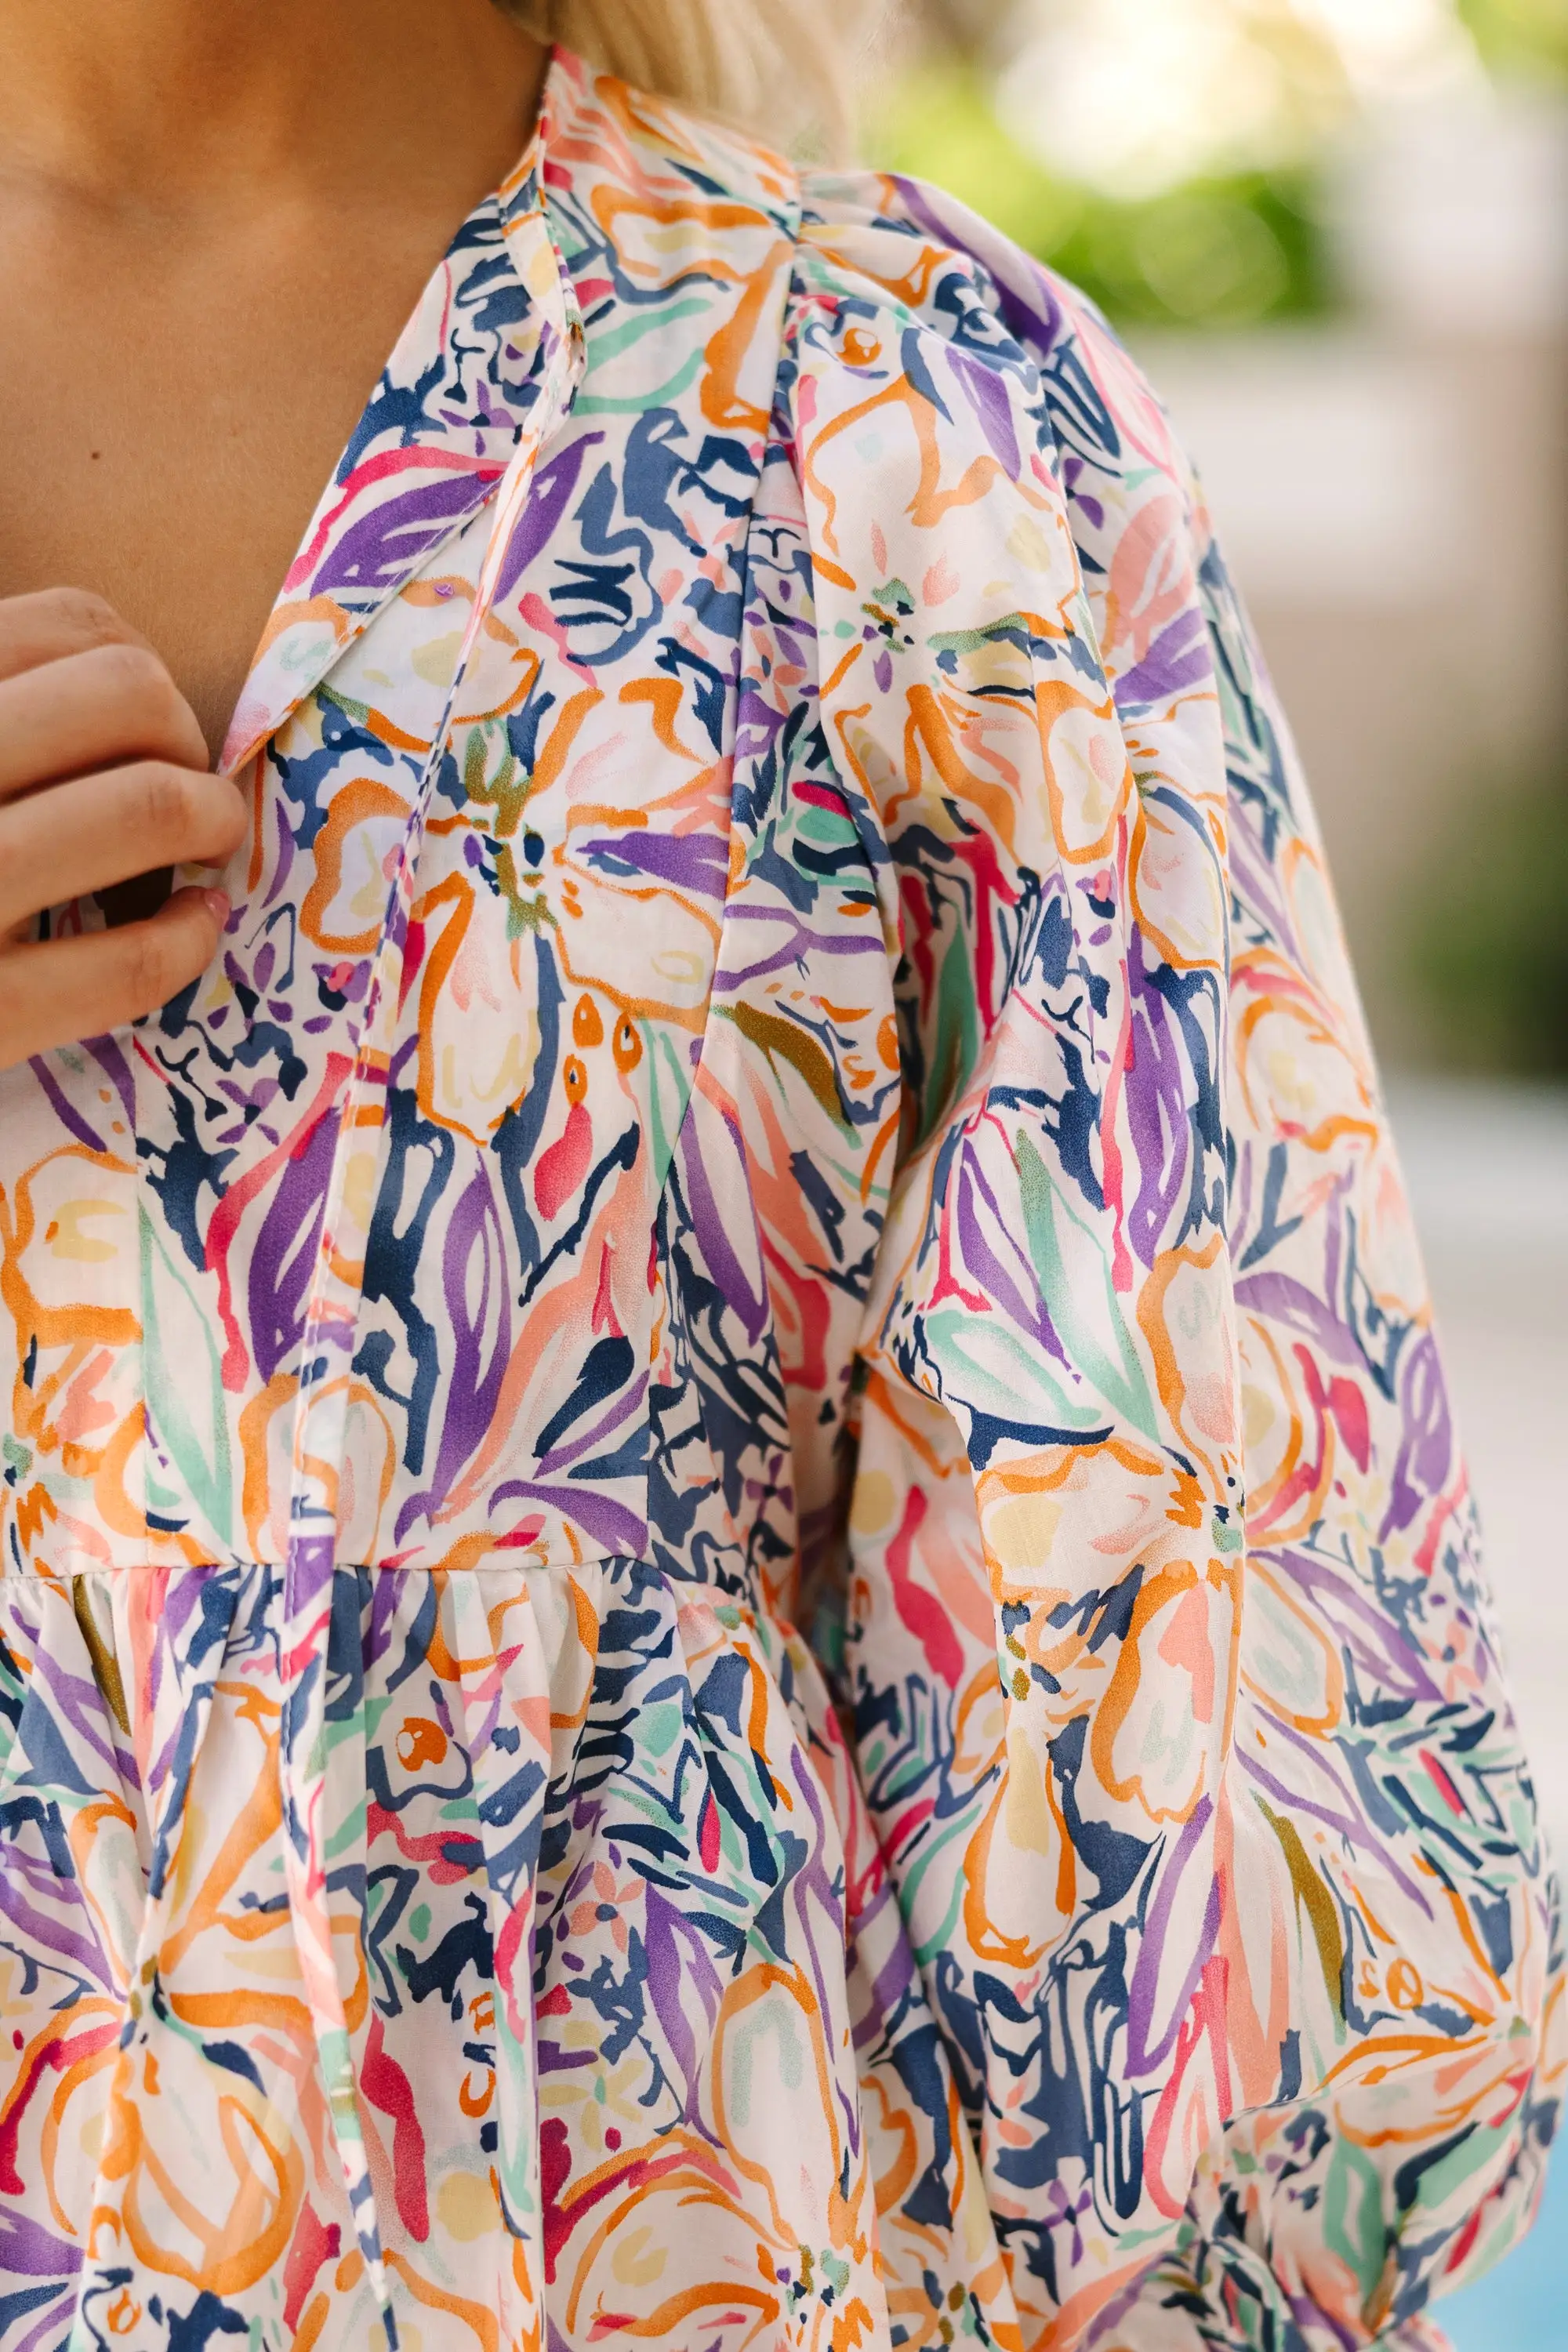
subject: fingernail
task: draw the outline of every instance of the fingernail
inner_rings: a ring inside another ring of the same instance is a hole
[[[231,901],[227,893],[220,888],[205,888],[201,895],[221,930],[226,927],[231,909]]]

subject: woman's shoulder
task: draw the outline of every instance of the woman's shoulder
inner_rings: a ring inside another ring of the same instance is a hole
[[[900,362],[919,373],[922,346],[940,342],[947,366],[956,358],[980,419],[986,380],[1006,381],[1009,401],[1031,406],[1061,457],[1114,472],[1154,470],[1190,490],[1190,472],[1153,386],[1089,298],[1061,275],[1021,249],[988,221],[938,187],[903,175],[870,170],[804,172],[801,182],[799,309],[804,326],[825,313],[851,321],[870,312],[899,330]],[[850,332],[851,353],[865,344]]]
[[[803,247],[826,270],[858,279],[908,313],[910,322],[930,325],[951,339],[975,326],[978,311],[993,319],[999,332],[988,334],[1001,360],[1010,356],[1008,341],[1037,357],[1082,328],[1109,335],[1103,319],[1075,288],[1018,248],[981,215],[931,183],[873,169],[832,170],[806,169],[801,174],[801,238]]]
[[[1144,374],[1089,298],[956,199],[929,184],[874,169],[802,167],[753,134],[634,89],[559,52],[551,95],[552,199],[574,214],[585,310],[612,313],[629,301],[645,308],[658,283],[688,299],[703,276],[736,289],[737,322],[755,353],[784,253],[793,253],[783,324],[784,391],[809,375],[846,401],[894,387],[957,409],[958,436],[984,450],[1005,411],[1032,447],[1021,458],[1063,474],[1069,502],[1081,477],[1089,504],[1073,520],[1090,542],[1097,535],[1096,495],[1110,524],[1128,492],[1142,506],[1154,479],[1174,493],[1198,539],[1207,540],[1202,503],[1163,409]],[[711,344],[712,321],[700,302],[687,332]],[[611,253],[621,265],[607,273],[624,296],[618,307],[596,261]]]

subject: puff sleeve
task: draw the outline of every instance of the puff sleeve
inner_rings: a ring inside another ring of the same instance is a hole
[[[813,182],[791,310],[787,402],[816,601],[821,726],[843,792],[880,842],[879,910],[895,981],[902,1100],[896,1171],[866,1315],[842,1680],[872,1822],[935,2021],[1000,2258],[989,2341],[1139,2352],[1428,2344],[1427,2302],[1511,2243],[1531,2212],[1562,2063],[1549,1874],[1497,1654],[1421,1269],[1310,804],[1196,490],[1156,401],[1091,309],[952,205],[899,182]],[[919,2273],[927,2221],[892,2112],[883,2116],[882,2260],[892,2280]]]

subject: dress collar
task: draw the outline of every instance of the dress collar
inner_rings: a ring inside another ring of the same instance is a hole
[[[403,333],[309,526],[268,620],[231,722],[220,763],[225,773],[238,772],[311,692],[377,613],[491,497],[505,477],[544,383],[548,352],[561,336],[580,346],[583,322],[575,287],[552,232],[545,194],[552,155],[582,103],[586,68],[559,48],[552,56],[534,132],[515,171],[465,219]]]

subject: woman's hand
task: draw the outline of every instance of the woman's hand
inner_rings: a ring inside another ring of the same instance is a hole
[[[237,786],[210,773],[204,738],[190,708],[152,647],[102,600],[80,591],[58,590],[0,601],[0,1069],[52,1046],[110,1031],[158,1008],[200,974],[216,953],[228,908],[222,891],[187,888],[175,893],[152,919],[93,935],[28,943],[30,919],[48,907],[184,861],[222,865],[244,840],[247,814]]]

